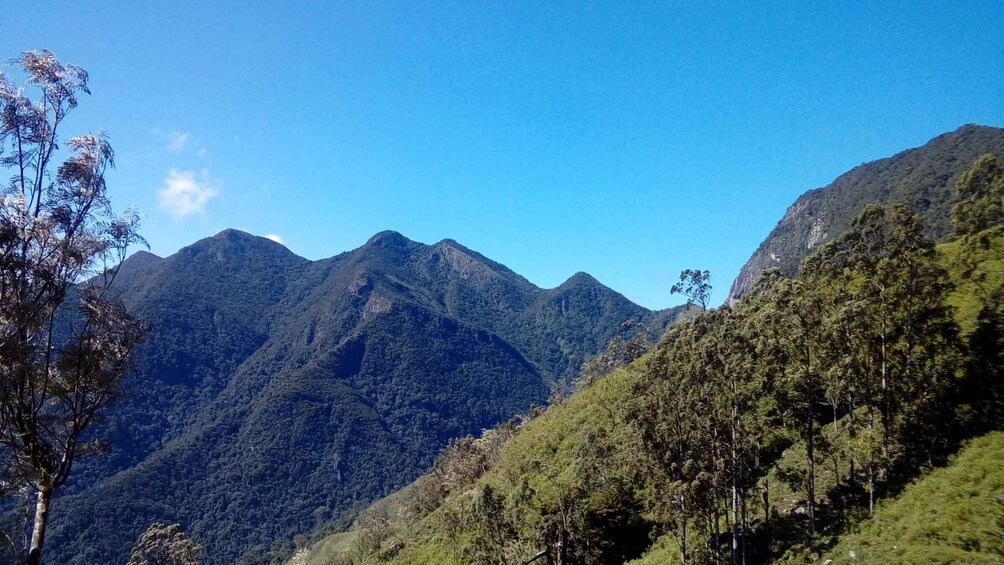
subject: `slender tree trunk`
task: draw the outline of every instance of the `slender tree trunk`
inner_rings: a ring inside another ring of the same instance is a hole
[[[682,525],[681,538],[681,557],[684,564],[688,563],[687,546],[687,523],[686,506],[684,497],[680,494],[679,501],[679,505],[681,513],[681,521]]]
[[[771,532],[770,507],[769,496],[769,483],[765,476],[764,480],[762,493],[764,509],[764,522],[766,530],[766,536],[768,547],[770,546],[772,533]]]
[[[714,550],[715,558],[715,563],[720,563],[721,559],[720,550],[720,543],[717,541],[721,539],[721,529],[720,525],[718,500],[717,491],[713,495],[713,524],[715,544]]]
[[[746,557],[747,553],[747,532],[749,532],[747,510],[747,492],[744,486],[742,490],[741,503],[741,521],[742,542],[740,547],[741,549],[741,561],[742,565],[746,565],[747,561]]]
[[[724,506],[725,524],[725,531],[731,540],[729,544],[729,563],[736,565],[736,559],[734,539],[735,525],[731,508],[731,502],[727,499]]]
[[[738,437],[738,383],[734,377],[732,380],[732,392],[733,396],[732,407],[731,436],[732,481],[732,532],[731,555],[733,565],[736,565],[738,561],[738,549],[737,530],[740,524],[739,509],[739,460],[737,447]]]
[[[568,565],[567,556],[568,533],[564,523],[563,523],[559,532],[557,559],[557,565]]]
[[[869,516],[874,516],[875,483],[875,463],[874,450],[870,444],[869,449],[868,479],[869,483]],[[875,414],[873,408],[869,405],[869,425],[871,441],[873,441],[874,435],[874,424]]]
[[[41,557],[45,534],[48,514],[52,491],[49,487],[43,487],[38,492],[31,544],[26,563],[28,565],[39,565],[41,562]]]
[[[874,516],[874,504],[875,480],[874,465],[870,463],[869,468],[869,516]]]
[[[806,468],[807,472],[807,498],[808,514],[810,525],[810,532],[815,534],[815,476],[814,453],[814,428],[812,403],[810,399],[807,417],[807,435],[806,439],[807,453],[807,464]]]
[[[853,486],[856,484],[855,469],[855,454],[852,445],[853,436],[857,434],[855,414],[855,405],[853,401],[854,394],[852,389],[849,389],[847,399],[849,410],[848,415],[849,419],[847,452],[848,456],[848,473],[847,484]]]
[[[883,467],[888,463],[890,456],[889,438],[890,438],[891,395],[887,363],[887,338],[886,321],[883,315],[881,334],[881,368],[883,436],[882,442],[883,458]]]

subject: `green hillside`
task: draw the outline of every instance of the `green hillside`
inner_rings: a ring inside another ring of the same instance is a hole
[[[899,496],[880,505],[873,518],[856,526],[853,532],[842,537],[837,545],[821,557],[820,561],[831,559],[834,564],[858,563],[899,564],[1004,563],[1004,432],[995,432],[974,440],[963,448],[948,467],[937,469],[908,486]]]
[[[1001,561],[1002,481],[999,431],[980,437],[1003,424],[1004,228],[997,226],[937,246],[925,234],[922,218],[903,207],[869,206],[853,222],[849,230],[818,249],[794,280],[769,271],[738,305],[688,316],[671,326],[651,353],[503,433],[497,429],[444,450],[431,472],[397,495],[361,513],[352,531],[300,542],[301,551],[290,564],[344,564],[523,563],[546,551],[557,562],[645,564],[687,562],[812,562],[890,546],[887,562],[991,562]]]

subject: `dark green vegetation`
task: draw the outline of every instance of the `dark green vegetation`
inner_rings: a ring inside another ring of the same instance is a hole
[[[795,275],[802,259],[821,244],[838,236],[850,227],[852,221],[868,203],[888,204],[899,201],[926,218],[925,232],[939,242],[950,240],[951,232],[950,211],[959,198],[953,188],[955,180],[982,154],[1004,155],[1004,129],[967,124],[952,132],[936,137],[923,146],[905,151],[891,157],[863,164],[842,175],[825,187],[808,191],[796,200],[742,269],[732,285],[730,299],[738,298],[751,287],[763,270],[778,267],[783,275],[790,277]]]
[[[126,565],[198,565],[204,557],[204,551],[199,545],[191,541],[184,533],[178,524],[170,525],[155,523],[140,536],[130,553],[129,559]]]
[[[137,369],[96,433],[111,440],[112,454],[74,469],[68,495],[55,500],[47,563],[124,563],[136,539],[153,523],[178,523],[205,551],[207,563],[258,562],[271,551],[289,553],[280,542],[341,516],[408,483],[431,465],[435,455],[450,439],[475,433],[546,402],[552,390],[567,388],[579,365],[619,333],[622,321],[635,320],[661,332],[674,312],[650,313],[580,272],[555,290],[541,290],[506,268],[448,239],[429,247],[392,232],[379,233],[358,250],[311,263],[268,240],[231,230],[197,243],[165,259],[139,252],[124,263],[115,286],[126,306],[153,326],[150,341],[137,352]]]
[[[954,210],[952,242],[936,248],[920,217],[901,205],[864,207],[845,232],[818,247],[792,279],[775,270],[766,272],[738,304],[696,314],[671,326],[651,353],[606,376],[526,422],[455,444],[441,455],[432,472],[399,493],[362,513],[353,530],[324,539],[298,561],[311,564],[382,563],[520,563],[546,552],[557,563],[808,562],[849,557],[852,551],[893,562],[1001,562],[1002,481],[997,430],[1004,424],[1004,225],[1004,185],[990,158],[981,158],[956,186],[964,202]],[[960,444],[978,438],[947,467]]]

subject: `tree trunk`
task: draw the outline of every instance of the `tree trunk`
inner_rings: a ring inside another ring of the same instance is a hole
[[[806,468],[807,472],[807,501],[810,532],[815,534],[815,473],[814,450],[814,425],[812,403],[810,400],[807,417],[807,435],[806,439],[807,455],[807,464]]]
[[[738,439],[738,385],[737,381],[734,377],[732,380],[732,390],[733,398],[732,402],[731,443],[732,482],[731,487],[732,493],[732,528],[731,561],[733,565],[738,564],[738,548],[737,531],[740,523],[739,508],[739,459],[737,447]]]
[[[741,552],[741,561],[742,565],[746,565],[747,561],[746,557],[747,553],[747,533],[749,530],[747,511],[747,491],[743,487],[741,499],[741,516],[742,520],[741,524],[742,540],[740,548]]]
[[[719,518],[719,508],[717,492],[713,493],[713,525],[715,544],[714,551],[715,563],[717,564],[721,562],[721,548],[718,542],[721,538],[721,522]]]
[[[849,409],[848,415],[849,419],[848,432],[848,444],[847,448],[848,460],[848,470],[847,483],[852,487],[857,484],[855,465],[855,453],[851,444],[854,437],[857,434],[855,414],[855,407],[853,391],[849,389],[848,393],[847,402]]]
[[[43,487],[38,491],[34,524],[30,549],[26,563],[28,565],[39,565],[41,562],[41,557],[45,534],[48,512],[51,499],[52,490],[48,487]]]
[[[681,512],[682,521],[681,542],[681,553],[682,563],[686,564],[688,562],[687,547],[687,521],[685,500],[682,494],[679,498],[679,505]]]
[[[764,521],[766,533],[766,537],[768,548],[772,540],[769,494],[769,483],[766,477],[764,479],[762,494],[763,498],[764,516]]]
[[[564,525],[562,525],[559,534],[557,557],[556,565],[568,565],[567,556],[568,533]]]
[[[870,464],[869,467],[869,516],[874,516],[874,504],[875,480],[874,465]]]
[[[891,384],[889,380],[887,361],[887,339],[886,322],[883,314],[881,334],[881,371],[883,432],[882,439],[882,452],[883,458],[882,467],[884,470],[890,459],[890,436],[891,414]]]
[[[732,536],[734,540],[734,524],[732,523],[731,514],[728,507],[728,502],[725,502],[724,506],[723,511],[725,522],[725,532],[733,532]],[[733,546],[734,544],[730,543],[729,553],[730,559],[730,563],[735,564]]]
[[[875,480],[875,463],[874,450],[870,449],[872,452],[869,457],[868,471],[869,493],[869,516],[874,516]],[[869,405],[869,427],[870,433],[873,438],[874,430],[874,422],[875,416],[874,411]]]

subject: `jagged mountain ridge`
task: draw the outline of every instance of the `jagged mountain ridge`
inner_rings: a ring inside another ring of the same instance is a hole
[[[797,271],[801,260],[817,246],[839,235],[849,228],[852,220],[870,202],[884,203],[901,202],[927,217],[929,235],[942,242],[950,234],[949,211],[957,200],[953,189],[955,178],[969,167],[978,156],[989,152],[1004,156],[1004,128],[968,124],[934,138],[922,146],[901,152],[893,156],[860,165],[841,175],[827,186],[807,191],[794,202],[743,267],[731,286],[728,301],[735,301],[751,286],[762,271],[777,267],[785,276],[793,276]]]
[[[116,286],[125,304],[154,326],[152,338],[137,355],[138,372],[128,379],[122,401],[109,412],[98,432],[111,437],[114,454],[79,466],[68,494],[55,501],[48,559],[63,563],[122,562],[139,533],[154,521],[181,522],[197,541],[205,544],[212,563],[251,562],[271,545],[404,485],[423,471],[448,439],[475,432],[545,401],[551,384],[570,380],[585,357],[599,351],[629,318],[662,328],[676,312],[650,313],[582,273],[553,290],[540,289],[507,268],[449,239],[430,246],[414,242],[395,232],[380,232],[359,248],[322,261],[307,261],[272,241],[229,229],[165,258],[139,252],[124,263]]]

